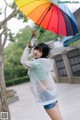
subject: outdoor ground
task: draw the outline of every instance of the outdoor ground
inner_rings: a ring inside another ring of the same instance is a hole
[[[8,89],[10,88],[11,90],[11,88],[17,91],[17,93],[19,97],[19,101],[16,102],[10,105],[9,106],[12,118],[11,120],[50,120],[49,116],[47,114],[43,108],[42,107],[38,107],[35,102],[34,97],[30,91],[29,88],[29,83],[24,83],[26,84],[22,84],[17,86],[9,87]],[[56,84],[57,86],[59,95],[59,99],[60,103],[59,103],[62,114],[64,118],[64,120],[80,120],[80,84],[67,84],[59,83],[61,84]]]

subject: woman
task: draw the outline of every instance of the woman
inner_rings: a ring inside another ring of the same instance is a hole
[[[29,56],[30,46],[30,42],[29,42],[26,47],[21,58],[21,62],[26,69],[28,69],[28,74],[31,81],[31,89],[35,97],[35,99],[37,103],[37,104],[42,105],[48,114],[51,118],[53,120],[63,120],[63,119],[60,112],[58,105],[58,101],[56,87],[55,83],[51,75],[51,71],[53,64],[53,60],[49,58],[46,57],[49,55],[50,50],[48,46],[46,44],[42,43],[39,44],[34,47],[33,54],[33,58],[31,61]]]

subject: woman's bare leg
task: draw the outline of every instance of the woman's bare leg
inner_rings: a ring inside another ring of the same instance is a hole
[[[59,109],[58,102],[55,107],[51,109],[47,110],[46,111],[52,120],[63,120],[61,113]]]

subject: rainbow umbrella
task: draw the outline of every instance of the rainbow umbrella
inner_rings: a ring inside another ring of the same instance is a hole
[[[65,13],[67,12],[65,12],[61,9],[55,4],[49,0],[15,0],[15,2],[20,10],[29,18],[33,20],[37,25],[41,26],[47,30],[49,30],[55,33],[60,35],[65,36],[76,35],[74,34],[78,33],[78,31],[77,26],[72,17],[73,16],[69,17],[71,16]]]

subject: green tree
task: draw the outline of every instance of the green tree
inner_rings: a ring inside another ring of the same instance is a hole
[[[15,42],[8,43],[10,44],[5,48],[4,55],[4,65],[5,79],[6,80],[14,79],[19,77],[26,76],[27,73],[24,67],[20,64],[20,60],[23,50],[26,46],[26,43],[29,39],[31,35],[32,28],[28,26],[25,27],[25,28],[21,30],[16,34],[14,38],[15,40]]]
[[[20,63],[20,60],[23,50],[21,47],[20,45],[20,47],[16,45],[18,44],[14,43],[10,45],[6,48],[5,49],[4,55],[5,53],[4,58],[4,66],[5,80],[7,81],[8,80],[15,79],[19,77],[25,76],[27,74],[25,69],[24,68]]]
[[[30,39],[32,35],[32,32],[34,28],[29,27],[31,26],[26,26],[25,28],[20,30],[16,35],[15,37],[16,39],[16,43],[18,47],[22,47],[24,49],[26,45],[26,44]]]
[[[35,25],[34,28],[35,31],[37,31],[37,37],[39,42],[46,42],[51,40],[56,41],[57,40],[57,36],[58,37],[62,38],[62,36],[56,34],[43,28],[39,26]]]
[[[8,120],[11,120],[9,109],[7,104],[6,101],[5,93],[6,89],[4,78],[4,70],[3,61],[4,63],[3,58],[3,53],[4,47],[7,41],[9,33],[11,38],[12,37],[13,38],[10,32],[10,31],[7,26],[8,21],[12,18],[16,16],[19,12],[17,9],[16,5],[13,3],[10,5],[8,4],[6,0],[4,0],[5,8],[4,9],[0,9],[0,15],[4,15],[4,19],[1,21],[0,22],[0,112],[8,112],[9,117]],[[7,17],[7,9],[9,6],[12,10],[12,11]]]

